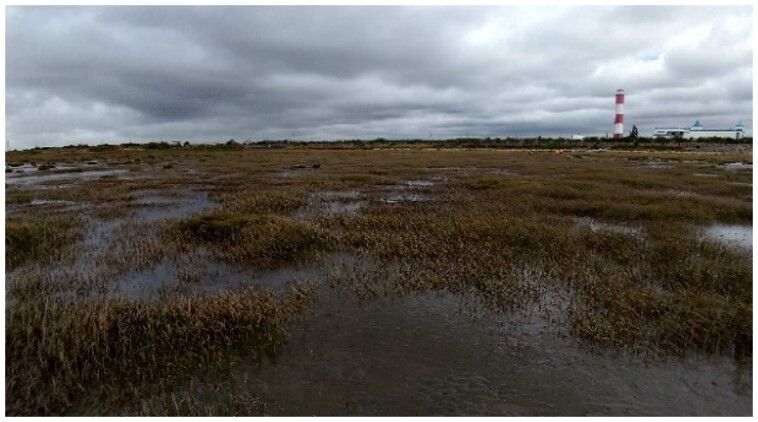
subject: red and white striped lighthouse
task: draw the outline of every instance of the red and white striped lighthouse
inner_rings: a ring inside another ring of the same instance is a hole
[[[614,130],[614,134],[612,138],[617,139],[623,138],[624,107],[624,89],[617,89],[615,96],[615,111]]]

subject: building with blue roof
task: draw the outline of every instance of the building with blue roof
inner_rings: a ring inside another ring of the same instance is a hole
[[[734,128],[706,128],[697,119],[692,126],[679,126],[657,127],[654,130],[654,136],[661,138],[676,138],[687,139],[710,138],[726,138],[739,140],[744,137],[744,126],[740,121]]]

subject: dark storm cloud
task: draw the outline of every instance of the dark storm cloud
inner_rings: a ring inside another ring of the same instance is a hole
[[[648,132],[656,124],[686,124],[698,117],[709,125],[733,125],[739,119],[752,128],[752,17],[750,8],[586,7],[561,8],[481,7],[221,7],[217,8],[137,7],[72,8],[8,7],[6,13],[6,132],[14,147],[109,141],[175,139],[203,141],[295,137],[304,139],[408,137],[565,135],[577,132],[600,134],[611,130],[615,87],[627,89],[627,121]]]

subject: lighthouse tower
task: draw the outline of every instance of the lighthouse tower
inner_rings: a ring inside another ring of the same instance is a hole
[[[613,139],[619,139],[623,138],[624,106],[624,99],[625,95],[623,89],[617,89],[615,96],[615,111],[614,130]]]

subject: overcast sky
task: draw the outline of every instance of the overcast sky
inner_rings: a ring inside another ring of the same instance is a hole
[[[626,88],[626,132],[635,123],[644,135],[660,124],[690,124],[698,117],[705,126],[734,126],[740,119],[752,132],[752,11],[750,7],[229,7],[148,7],[58,8],[7,7],[6,12],[6,134],[14,148],[68,144],[154,140],[216,141],[273,138],[317,139],[482,136],[546,136],[612,133],[615,88]]]

